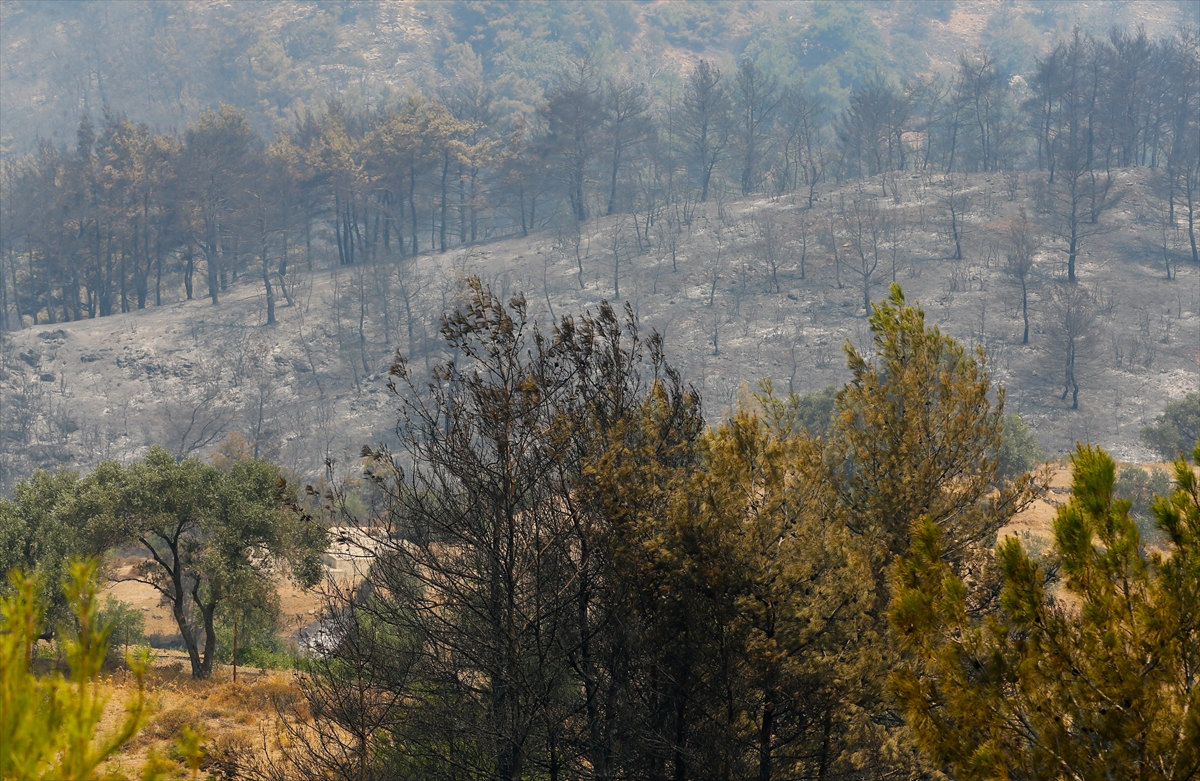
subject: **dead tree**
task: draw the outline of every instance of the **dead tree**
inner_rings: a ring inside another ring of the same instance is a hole
[[[781,265],[789,260],[792,250],[787,244],[781,221],[774,213],[753,215],[754,233],[754,255],[765,264],[769,283],[768,292],[780,293],[779,270]]]
[[[1079,385],[1079,376],[1084,366],[1094,353],[1095,341],[1095,329],[1098,313],[1094,296],[1085,286],[1069,283],[1056,285],[1052,288],[1048,304],[1048,329],[1052,338],[1052,348],[1063,369],[1063,391],[1061,397],[1064,402],[1069,394],[1072,401],[1071,409],[1078,409]]]
[[[182,459],[219,441],[229,431],[237,413],[236,408],[225,400],[225,384],[219,368],[197,360],[193,375],[189,379],[187,392],[172,397],[162,405],[164,420],[164,438],[169,444],[175,457]]]
[[[613,259],[614,302],[620,299],[620,277],[622,261],[622,255],[626,250],[626,240],[623,234],[625,224],[624,219],[619,219],[613,223],[609,231],[607,245]]]
[[[719,221],[713,232],[716,251],[709,268],[711,284],[707,307],[712,308],[715,298],[715,294],[719,280],[722,266],[723,256],[727,239],[725,226]]]
[[[956,260],[963,260],[962,245],[965,232],[964,220],[971,208],[971,199],[964,189],[965,180],[961,181],[951,175],[946,177],[944,184],[945,190],[940,199],[945,221],[947,238],[953,243],[954,249],[951,259]]]
[[[1024,326],[1022,344],[1028,344],[1030,327],[1028,303],[1028,288],[1036,254],[1040,247],[1040,241],[1028,217],[1026,210],[1022,207],[1019,211],[1019,216],[1008,231],[1005,270],[1015,285],[1019,287],[1021,298],[1021,308]]]
[[[842,231],[853,254],[848,266],[861,282],[864,309],[868,315],[871,309],[871,290],[876,281],[874,277],[879,265],[885,234],[884,218],[875,199],[860,191],[854,199],[848,203],[844,199],[839,206],[839,217]]]

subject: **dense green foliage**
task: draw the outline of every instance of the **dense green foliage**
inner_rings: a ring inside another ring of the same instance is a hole
[[[815,437],[823,436],[833,423],[835,406],[837,395],[837,388],[831,385],[816,392],[802,395],[792,392],[782,399],[775,396],[772,385],[768,379],[760,383],[760,393],[754,397],[763,407],[770,420],[773,428],[784,430],[790,429],[798,433],[803,430]]]
[[[79,475],[66,470],[51,473],[39,470],[14,486],[12,500],[0,498],[0,570],[7,573],[19,568],[26,570],[36,568],[41,600],[51,627],[67,618],[68,612],[64,594],[58,585],[66,575],[68,562],[72,556],[94,552],[83,531],[86,525],[86,514],[78,501]]]
[[[997,475],[1000,479],[1010,479],[1024,472],[1030,471],[1045,459],[1045,455],[1031,429],[1018,414],[1010,414],[1005,417],[1000,447],[994,455],[998,462]]]
[[[282,569],[297,582],[310,587],[322,576],[320,557],[326,546],[326,532],[295,504],[296,490],[277,466],[260,459],[235,459],[223,469],[193,459],[177,461],[163,448],[152,448],[144,459],[127,467],[111,462],[103,463],[87,477],[85,490],[95,497],[96,514],[91,519],[93,534],[109,545],[136,544],[150,557],[138,568],[137,579],[155,586],[170,607],[189,655],[194,677],[207,677],[211,672],[217,641],[215,625],[217,608],[257,602],[268,606],[276,590],[271,575]]]
[[[0,501],[0,531],[13,546],[11,566],[36,567],[49,578],[63,571],[69,555],[86,550],[101,552],[116,546],[137,546],[147,557],[130,577],[158,589],[178,627],[197,678],[209,676],[218,646],[217,621],[247,620],[250,631],[246,648],[277,654],[280,650],[268,630],[278,613],[274,576],[283,570],[298,584],[312,586],[322,576],[320,557],[326,547],[326,533],[296,502],[297,490],[277,466],[259,458],[225,458],[218,467],[193,458],[178,461],[162,448],[152,448],[145,458],[126,466],[107,461],[82,478],[65,470],[53,476],[40,471],[18,485],[12,502]],[[118,643],[137,643],[140,613],[134,619],[125,608],[106,605],[119,630]]]
[[[894,629],[913,657],[893,675],[892,687],[918,742],[937,769],[961,779],[1126,778],[1157,780],[1194,778],[1200,769],[1200,690],[1194,678],[1200,645],[1200,485],[1193,467],[1181,456],[1174,465],[1176,491],[1155,500],[1153,511],[1167,552],[1146,552],[1127,500],[1114,497],[1115,464],[1103,450],[1082,445],[1073,456],[1072,500],[1060,508],[1054,523],[1054,550],[1049,564],[1061,574],[1061,591],[1047,579],[1047,570],[1029,557],[1015,538],[1004,540],[997,553],[1003,581],[999,610],[981,618],[970,610],[971,590],[943,561],[942,532],[929,518],[917,522],[909,556],[896,570],[896,596],[891,610]]]
[[[109,639],[113,649],[120,649],[122,653],[127,653],[130,645],[142,645],[145,641],[145,617],[143,613],[116,599],[111,595],[107,595],[98,613],[98,620],[100,624],[109,628]]]
[[[236,659],[238,664],[269,668],[290,666],[291,658],[286,652],[284,640],[279,636],[280,608],[278,594],[259,588],[256,592],[240,596],[235,600],[228,600],[217,613],[214,623],[216,642],[215,661],[228,665]]]
[[[1161,530],[1157,526],[1152,510],[1155,497],[1169,495],[1171,487],[1171,479],[1167,471],[1157,467],[1148,470],[1137,466],[1127,466],[1120,469],[1113,487],[1114,495],[1130,503],[1129,513],[1137,524],[1143,541],[1149,544],[1157,544],[1162,542]]]

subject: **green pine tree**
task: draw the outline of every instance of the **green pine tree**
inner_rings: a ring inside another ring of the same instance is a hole
[[[1071,500],[1059,510],[1054,523],[1054,550],[1045,569],[1028,556],[1016,539],[1008,538],[997,551],[1003,582],[999,613],[979,619],[966,610],[971,588],[945,564],[941,529],[927,517],[916,523],[909,555],[896,569],[891,619],[895,632],[912,657],[891,679],[891,688],[921,749],[937,768],[958,779],[1132,779],[1162,781],[1196,778],[1200,771],[1200,691],[1195,674],[1200,667],[1200,478],[1181,456],[1175,463],[1176,491],[1155,501],[1153,511],[1167,541],[1165,552],[1145,550],[1127,501],[1113,497],[1115,463],[1102,449],[1081,445],[1073,456],[1074,476]],[[1061,589],[1048,579],[1047,570],[1059,573]]]

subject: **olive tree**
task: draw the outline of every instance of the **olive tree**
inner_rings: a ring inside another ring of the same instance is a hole
[[[190,658],[193,677],[201,679],[211,675],[217,636],[214,621],[219,606],[238,595],[257,592],[243,587],[248,579],[256,580],[273,593],[275,575],[283,570],[300,586],[314,586],[321,574],[321,556],[326,546],[326,531],[302,511],[294,500],[296,490],[277,466],[259,458],[233,461],[223,470],[194,458],[178,461],[166,450],[155,446],[144,459],[125,467],[113,462],[102,463],[80,486],[95,508],[94,533],[109,544],[138,544],[148,556],[130,578],[154,586],[170,607]]]

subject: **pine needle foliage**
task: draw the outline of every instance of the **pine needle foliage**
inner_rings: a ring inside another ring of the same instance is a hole
[[[145,725],[150,709],[142,684],[149,661],[147,650],[135,651],[126,656],[138,686],[126,706],[125,717],[112,732],[98,737],[97,730],[107,701],[94,682],[107,653],[109,628],[99,620],[97,560],[75,560],[70,563],[62,585],[70,610],[78,624],[77,632],[61,632],[64,654],[71,671],[68,679],[55,672],[39,678],[30,670],[32,651],[41,630],[44,612],[38,579],[14,570],[10,575],[13,590],[0,604],[0,777],[6,781],[88,781],[97,778],[97,770]]]
[[[694,611],[709,614],[708,654],[694,699],[714,722],[704,755],[715,776],[743,778],[830,777],[840,750],[829,738],[832,731],[843,733],[856,714],[845,683],[863,678],[864,671],[856,643],[873,625],[868,610],[874,599],[868,555],[842,526],[826,523],[820,512],[819,441],[788,426],[776,428],[751,408],[742,408],[700,438],[701,465],[674,498],[662,539],[678,553],[674,566],[679,580],[689,579]]]
[[[1074,474],[1071,500],[1060,508],[1054,523],[1054,550],[1046,569],[1030,558],[1016,539],[1008,538],[997,550],[1004,585],[998,612],[982,620],[971,618],[967,612],[968,588],[943,561],[943,531],[927,516],[916,523],[909,555],[896,569],[891,619],[896,635],[913,657],[891,677],[891,688],[920,747],[936,768],[958,779],[1137,779],[1141,781],[1179,781],[1200,776],[1200,692],[1194,672],[1200,667],[1200,479],[1182,456],[1174,463],[1176,491],[1154,501],[1153,513],[1167,540],[1164,553],[1145,549],[1127,501],[1113,497],[1115,463],[1101,448],[1081,445],[1072,457]],[[1048,567],[1062,575],[1061,595],[1047,578]]]
[[[959,559],[990,540],[1026,495],[1027,478],[1020,478],[989,499],[999,464],[995,455],[1002,443],[1004,390],[992,385],[982,348],[971,352],[934,326],[926,327],[924,310],[907,304],[899,285],[892,284],[888,299],[872,307],[870,319],[874,356],[864,354],[847,343],[845,349],[853,378],[837,395],[830,446],[826,452],[830,480],[850,530],[877,542],[883,562],[905,551],[912,522],[927,515],[944,528],[946,551]]]
[[[869,322],[873,341],[868,352],[849,344],[844,347],[853,379],[837,392],[832,423],[822,454],[828,516],[868,551],[873,592],[869,608],[873,623],[861,632],[856,647],[861,674],[842,690],[840,708],[849,725],[841,737],[848,764],[862,772],[921,776],[918,752],[886,692],[888,677],[902,659],[899,646],[890,641],[887,608],[894,596],[887,567],[909,547],[913,523],[926,516],[945,534],[940,555],[952,572],[979,586],[966,609],[974,616],[995,608],[998,577],[990,555],[997,530],[1032,497],[1032,478],[1026,473],[1006,482],[999,479],[997,453],[1003,441],[1004,389],[993,385],[983,349],[970,350],[926,321],[922,307],[907,302],[899,285],[892,284],[888,298],[872,306]]]

